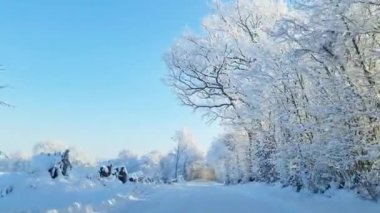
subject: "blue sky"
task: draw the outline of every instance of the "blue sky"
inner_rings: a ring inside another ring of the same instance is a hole
[[[187,127],[198,139],[202,147],[207,148],[213,137],[219,133],[219,127],[206,125],[199,114],[194,114],[192,110],[179,105],[175,97],[161,81],[167,71],[162,59],[162,54],[182,31],[188,28],[199,31],[201,20],[209,11],[207,0],[143,0],[135,1],[127,0],[113,1],[93,0],[43,0],[28,1],[0,0],[0,63],[3,69],[0,74],[0,82],[11,86],[0,91],[0,99],[15,105],[15,108],[0,108],[0,148],[8,152],[31,149],[35,143],[50,140],[56,140],[88,150],[94,156],[109,156],[116,155],[118,151],[125,148],[141,153],[151,150],[168,150],[174,145],[170,138],[176,129]]]

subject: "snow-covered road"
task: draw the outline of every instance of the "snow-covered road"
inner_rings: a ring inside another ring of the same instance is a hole
[[[161,186],[156,188],[151,194],[146,197],[116,208],[112,212],[123,212],[122,209],[129,212],[152,213],[175,212],[187,213],[188,212],[216,212],[221,213],[225,212],[231,213],[236,211],[243,212],[251,212],[260,203],[260,206],[265,206],[267,211],[275,212],[276,208],[268,203],[264,204],[259,202],[254,200],[251,193],[246,193],[240,190],[236,190],[236,187],[226,187],[218,184],[194,183],[182,185]]]
[[[13,185],[13,191],[7,196],[0,198],[0,213],[38,212],[61,213],[80,213],[84,212],[93,213],[148,213],[215,213],[258,213],[262,212],[271,213],[333,213],[337,212],[352,213],[380,213],[380,203],[376,203],[362,200],[356,197],[352,192],[338,191],[331,192],[327,195],[294,192],[291,188],[282,188],[278,186],[272,186],[261,184],[250,184],[227,186],[215,183],[195,182],[167,185],[143,184],[130,183],[122,184],[114,180],[91,180],[79,178],[75,178],[52,180],[48,178],[31,178],[23,174],[0,175],[0,187],[7,183]]]
[[[360,200],[350,194],[344,193],[336,193],[332,199],[326,196],[296,193],[288,189],[281,189],[277,187],[256,184],[252,185],[225,186],[213,183],[189,183],[177,185],[163,185],[155,188],[147,195],[139,197],[136,193],[135,198],[124,204],[115,206],[108,212],[122,213],[120,212],[159,213],[173,212],[184,213],[202,212],[213,213],[232,213],[236,212],[243,213],[261,212],[278,213],[305,213],[336,212],[355,213],[359,212],[368,213],[380,213],[380,205]]]

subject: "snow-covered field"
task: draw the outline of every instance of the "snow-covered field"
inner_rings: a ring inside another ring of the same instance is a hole
[[[315,195],[308,193],[296,193],[290,189],[258,184],[250,184],[230,186],[207,182],[195,182],[167,185],[128,183],[124,185],[115,180],[104,180],[81,178],[61,178],[52,181],[48,176],[44,178],[32,178],[23,174],[0,174],[0,188],[8,184],[13,184],[13,191],[5,197],[0,198],[0,213],[25,212],[113,212],[117,213],[130,212],[155,212],[159,213],[164,212],[216,212],[220,213],[243,212],[267,212],[272,213],[287,212],[291,213],[324,212],[348,212],[376,213],[380,212],[380,204],[359,199],[350,192],[339,191],[324,195]]]

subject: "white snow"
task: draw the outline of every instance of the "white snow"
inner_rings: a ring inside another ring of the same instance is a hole
[[[99,180],[95,178],[89,179],[78,177],[61,178],[52,181],[49,177],[35,177],[21,173],[5,174],[0,175],[0,188],[10,184],[14,187],[14,191],[4,197],[0,198],[0,213],[25,212],[112,212],[116,213],[123,212],[154,213],[179,212],[183,213],[190,212],[216,212],[220,213],[243,212],[296,213],[343,212],[348,213],[352,212],[375,213],[380,212],[380,204],[360,199],[350,192],[340,191],[331,192],[326,195],[303,193],[297,193],[288,188],[258,184],[249,184],[229,186],[208,182],[195,182],[167,185],[162,185],[131,183],[123,184],[113,179]]]

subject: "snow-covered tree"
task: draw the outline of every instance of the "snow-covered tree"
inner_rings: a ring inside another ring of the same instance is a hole
[[[57,141],[44,141],[46,142],[41,142],[34,145],[33,150],[33,155],[50,154],[54,154],[61,155],[66,150],[70,150],[70,160],[73,165],[78,166],[94,166],[95,164],[95,160],[91,158],[88,154],[81,150],[75,147],[71,146],[69,146],[61,142]]]
[[[380,5],[371,0],[301,0],[287,1],[236,0],[232,1],[216,1],[212,13],[203,20],[203,32],[199,34],[185,33],[174,43],[165,58],[169,70],[167,81],[183,104],[197,110],[201,110],[212,120],[219,119],[229,132],[244,131],[248,139],[245,156],[248,165],[242,174],[250,180],[270,182],[278,180],[284,184],[294,186],[299,190],[308,189],[314,192],[323,192],[336,183],[341,187],[357,189],[362,195],[374,199],[380,196],[377,185],[379,177],[375,175],[380,152],[378,148],[380,135],[380,90],[379,86],[380,56],[380,34],[379,30]],[[237,167],[241,158],[237,158],[236,144],[245,144],[246,140],[233,137],[227,132],[212,148],[210,155],[225,162],[224,171],[226,175],[240,176]],[[240,180],[234,176],[226,179]]]
[[[251,169],[246,168],[250,165],[247,161],[251,160],[247,158],[247,153],[246,153],[248,145],[248,140],[246,135],[241,133],[233,132],[222,135],[215,140],[209,150],[207,156],[207,160],[209,164],[213,166],[215,170],[216,176],[218,180],[227,184],[234,183],[246,182],[249,177],[247,177],[248,173]]]
[[[161,162],[162,154],[158,151],[153,151],[143,155],[140,159],[140,165],[141,163],[140,169],[146,176],[151,178],[158,179],[160,176],[161,171],[160,168],[160,160]]]
[[[117,164],[125,166],[129,172],[136,172],[140,170],[140,157],[135,153],[129,150],[123,150],[119,152],[118,158],[114,164]]]
[[[193,136],[189,131],[185,129],[177,130],[172,138],[175,143],[174,149],[165,156],[163,156],[160,160],[161,175],[164,181],[170,181],[173,179],[177,181],[183,178],[186,180],[188,179],[187,174],[188,169],[194,162],[204,161],[204,154],[199,148]]]
[[[192,134],[186,129],[183,129],[176,131],[174,136],[173,139],[176,143],[174,151],[175,159],[175,177],[177,180],[180,174],[184,179],[187,179],[187,167],[193,163],[194,162],[198,161],[203,160],[204,157],[202,152],[198,147],[196,142]]]
[[[160,177],[164,183],[168,183],[172,181],[176,176],[175,170],[176,160],[176,156],[173,152],[169,152],[168,154],[163,156],[160,160]]]

